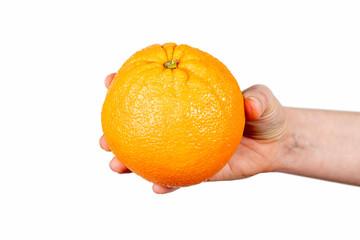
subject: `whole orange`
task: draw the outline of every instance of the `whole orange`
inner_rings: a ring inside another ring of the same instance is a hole
[[[244,128],[245,119],[243,99],[241,91],[236,80],[224,64],[207,53],[187,45],[177,45],[173,43],[169,43],[162,45],[152,45],[136,53],[127,60],[117,73],[108,90],[102,111],[102,125],[105,138],[111,150],[119,160],[133,172],[154,183],[166,186],[187,186],[197,184],[211,177],[224,167],[234,153],[241,140]]]

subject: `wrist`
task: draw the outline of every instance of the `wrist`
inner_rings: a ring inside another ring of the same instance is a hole
[[[354,144],[360,140],[360,134],[358,130],[360,126],[360,115],[356,113],[322,110],[285,108],[286,114],[286,132],[285,137],[278,142],[281,146],[276,158],[279,162],[277,171],[297,175],[325,180],[350,184],[360,185],[359,164],[358,146]]]
[[[285,133],[283,137],[279,142],[280,148],[278,156],[278,160],[279,164],[277,172],[292,173],[296,173],[296,169],[299,167],[300,161],[305,154],[308,149],[309,144],[304,134],[300,129],[304,129],[299,125],[299,120],[301,123],[301,109],[298,109],[285,107],[286,116],[286,120]]]

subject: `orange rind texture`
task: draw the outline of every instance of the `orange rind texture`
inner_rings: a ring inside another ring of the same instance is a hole
[[[194,185],[206,180],[222,169],[234,153],[242,137],[245,121],[244,107],[242,93],[236,80],[226,66],[217,59],[198,49],[185,45],[177,45],[173,43],[168,43],[163,45],[156,44],[148,47],[136,53],[126,61],[117,73],[108,91],[102,110],[102,125],[105,138],[112,151],[121,162],[132,171],[151,182],[161,185],[176,187]],[[177,67],[173,69],[164,68],[164,63],[172,60],[177,61]]]

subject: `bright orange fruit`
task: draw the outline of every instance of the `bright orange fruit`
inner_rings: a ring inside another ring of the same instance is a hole
[[[224,167],[235,151],[242,137],[245,120],[243,100],[242,94],[237,82],[226,66],[217,59],[198,49],[185,45],[177,45],[173,43],[169,43],[162,45],[152,45],[136,53],[126,61],[117,73],[108,91],[102,110],[102,124],[104,135],[112,151],[119,160],[133,172],[154,183],[166,186],[186,186],[199,183],[211,177]]]

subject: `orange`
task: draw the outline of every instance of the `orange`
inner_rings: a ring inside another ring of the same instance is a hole
[[[244,128],[245,118],[242,93],[236,80],[224,64],[207,53],[187,45],[177,45],[173,43],[168,43],[163,45],[152,45],[136,53],[127,60],[117,73],[108,90],[102,111],[102,125],[105,138],[111,150],[120,161],[132,171],[151,182],[166,186],[187,186],[197,184],[211,177],[224,167],[234,153],[241,140]]]

